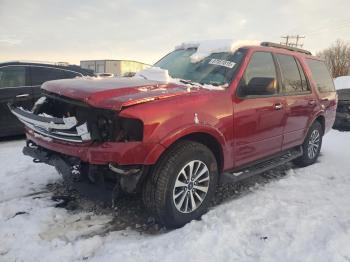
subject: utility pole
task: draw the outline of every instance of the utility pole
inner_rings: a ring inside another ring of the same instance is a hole
[[[288,36],[283,36],[280,38],[284,39],[282,38],[286,39],[285,43],[281,42],[281,44],[283,44],[287,46],[289,46],[289,36],[287,35]]]
[[[302,36],[298,34],[299,35],[291,35],[281,36],[282,39],[285,39],[285,41],[280,42],[281,44],[292,47],[298,47],[302,48],[303,46],[303,44],[299,44],[299,42],[300,40],[305,38],[305,36]]]

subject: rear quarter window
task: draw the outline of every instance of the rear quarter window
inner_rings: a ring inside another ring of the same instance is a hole
[[[307,59],[307,63],[311,71],[312,75],[312,79],[315,81],[317,89],[321,92],[335,92],[335,89],[334,84],[329,71],[327,67],[323,61],[315,60],[311,59]]]

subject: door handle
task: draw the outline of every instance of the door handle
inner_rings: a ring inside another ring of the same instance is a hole
[[[320,100],[323,102],[328,102],[330,100],[328,98],[324,98]]]
[[[274,106],[275,110],[281,110],[283,108],[283,104],[281,103],[276,103]]]
[[[21,95],[16,95],[16,98],[20,98],[29,97],[29,94],[19,94]]]

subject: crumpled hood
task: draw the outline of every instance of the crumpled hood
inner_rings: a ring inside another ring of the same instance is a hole
[[[56,80],[43,83],[42,89],[62,96],[82,101],[92,106],[96,107],[116,110],[120,110],[124,107],[155,100],[186,94],[188,93],[186,86],[170,83],[166,83],[134,77],[130,78],[112,78],[102,79],[90,77],[84,78]],[[196,90],[190,90],[195,92]]]

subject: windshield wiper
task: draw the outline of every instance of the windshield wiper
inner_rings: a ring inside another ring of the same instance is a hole
[[[225,82],[210,82],[210,85],[215,86],[222,86],[226,84]]]
[[[180,79],[179,81],[182,83],[191,85],[194,86],[201,87],[203,86],[199,83],[194,82],[190,80]]]

